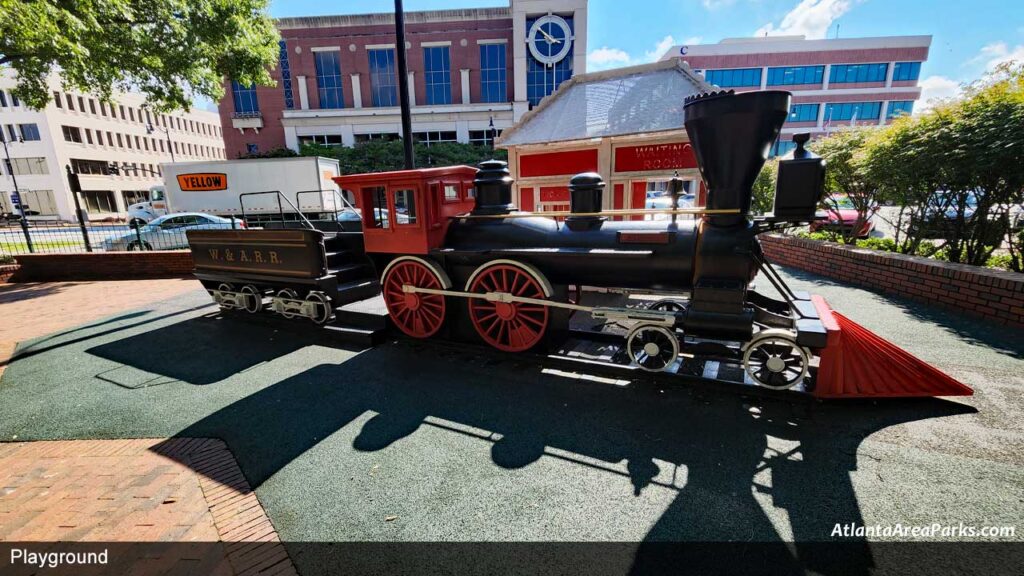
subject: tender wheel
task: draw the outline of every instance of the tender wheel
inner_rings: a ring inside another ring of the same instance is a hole
[[[792,335],[785,331],[772,329],[758,333],[745,349],[743,357],[744,371],[758,384],[771,389],[782,390],[791,388],[797,384],[807,375],[810,355],[808,350],[799,346]]]
[[[312,291],[306,297],[305,301],[315,303],[317,312],[316,316],[310,319],[317,325],[324,325],[334,319],[333,308],[330,297],[322,292],[316,291]]]
[[[299,299],[298,293],[294,290],[289,288],[285,288],[278,291],[276,295],[277,298],[293,300]],[[281,316],[287,319],[295,317],[295,313],[281,311]]]
[[[684,311],[685,307],[679,301],[670,299],[660,299],[646,306],[650,310],[660,311],[679,312]]]
[[[263,293],[254,285],[244,285],[240,291],[244,298],[244,310],[254,314],[260,312],[263,308]]]
[[[409,259],[396,262],[386,270],[382,284],[384,300],[393,323],[404,333],[415,338],[427,338],[437,333],[443,324],[446,312],[446,301],[444,295],[434,294],[403,292],[403,286],[440,290],[445,288],[444,283],[433,268],[419,260]]]
[[[217,286],[217,291],[224,292],[234,292],[235,290],[234,285],[227,283],[222,283]],[[226,303],[221,303],[220,306],[225,309],[234,309],[233,305]]]
[[[470,317],[475,329],[482,339],[493,347],[509,352],[520,352],[532,348],[542,340],[548,325],[549,315],[548,306],[528,303],[490,301],[471,297],[468,301]],[[480,294],[493,293],[505,293],[516,297],[536,299],[547,299],[546,294],[540,282],[524,269],[514,265],[501,263],[492,265],[476,274],[467,291]]]
[[[662,326],[641,325],[634,328],[627,336],[627,351],[632,361],[643,370],[651,372],[657,372],[666,370],[672,366],[679,354],[679,341],[673,332],[667,328]]]

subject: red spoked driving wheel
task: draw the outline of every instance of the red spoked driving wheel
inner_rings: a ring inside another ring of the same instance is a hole
[[[531,348],[541,341],[547,328],[549,312],[547,306],[538,304],[517,302],[501,302],[472,298],[468,300],[470,317],[477,332],[485,342],[503,351],[520,352]],[[476,274],[468,291],[476,293],[506,293],[516,297],[536,299],[546,299],[546,295],[539,281],[522,268],[507,264],[494,264]]]
[[[408,285],[414,287],[441,290],[445,288],[437,273],[429,266],[418,260],[409,259],[397,262],[387,270],[383,279],[383,296],[390,316],[394,324],[407,335],[418,338],[427,338],[437,333],[444,321],[446,310],[446,304],[444,295],[407,292],[403,291],[403,286]]]

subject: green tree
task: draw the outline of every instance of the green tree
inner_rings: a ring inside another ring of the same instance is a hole
[[[860,166],[866,179],[880,184],[886,195],[902,207],[897,229],[905,234],[899,250],[915,254],[923,237],[938,234],[945,240],[939,252],[950,261],[984,265],[995,250],[1006,241],[1012,255],[1021,251],[1019,235],[1011,234],[1019,207],[1024,203],[1024,129],[1024,66],[1004,65],[986,77],[966,87],[961,98],[943,103],[926,113],[898,120],[891,126],[878,132],[865,143]],[[1013,259],[1020,267],[1020,257]]]
[[[155,110],[189,109],[194,95],[201,95],[216,101],[222,97],[224,76],[246,84],[274,85],[267,70],[276,65],[278,33],[268,13],[268,0],[0,0],[0,66],[8,66],[17,72],[18,84],[13,92],[31,108],[44,108],[50,96],[47,81],[51,73],[59,72],[64,88],[91,93],[109,101],[114,90],[136,89],[144,93]]]
[[[778,164],[777,159],[773,159],[766,162],[762,169],[759,173],[753,185],[751,211],[754,215],[762,215],[772,211],[774,203]]]
[[[352,174],[400,170],[404,169],[404,155],[401,141],[373,140],[359,143],[352,147],[305,144],[300,151],[302,156],[323,156],[337,159],[342,174]],[[488,146],[457,143],[442,143],[429,146],[417,143],[414,147],[416,166],[420,168],[434,166],[468,165],[473,166],[485,160],[493,158],[501,160],[507,159],[507,151],[499,149],[495,151]]]
[[[842,129],[814,143],[811,148],[826,160],[826,191],[828,195],[824,202],[827,208],[838,211],[837,195],[846,195],[857,212],[857,219],[848,233],[844,232],[844,240],[848,243],[852,243],[856,233],[878,207],[880,198],[880,189],[875,180],[867,177],[862,167],[863,146],[874,129],[867,127]]]

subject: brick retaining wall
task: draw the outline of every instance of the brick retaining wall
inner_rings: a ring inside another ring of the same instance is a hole
[[[190,251],[117,252],[107,252],[55,254],[28,254],[15,256],[20,269],[9,279],[14,282],[69,280],[107,280],[178,277],[191,275],[194,267]]]
[[[848,283],[977,316],[999,324],[1024,328],[1024,274],[967,265],[950,263],[919,257],[873,250],[832,243],[771,234],[761,236],[761,245],[768,259],[774,263],[804,270]]]

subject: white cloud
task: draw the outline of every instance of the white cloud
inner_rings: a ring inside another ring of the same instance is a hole
[[[847,0],[803,0],[784,16],[778,26],[770,22],[761,27],[755,32],[754,36],[804,35],[809,39],[820,39],[825,37],[833,22],[851,9],[851,2]]]
[[[657,61],[662,55],[672,47],[675,43],[673,36],[667,35],[660,41],[655,46],[654,50],[645,52],[645,61],[650,62]]]
[[[920,81],[919,84],[922,90],[921,98],[915,108],[915,112],[922,112],[931,108],[940,101],[946,99],[958,96],[962,90],[960,83],[945,76],[934,75]]]
[[[657,61],[662,55],[676,44],[674,37],[666,34],[651,50],[646,50],[642,56],[636,57],[621,49],[604,46],[591,51],[587,55],[587,69],[592,72],[621,67],[635,65]],[[684,43],[688,45],[701,42],[701,37],[695,36],[686,39]]]
[[[620,49],[614,48],[603,47],[590,51],[587,55],[587,65],[588,71],[595,71],[629,65],[631,59],[628,53]]]
[[[719,8],[730,6],[735,3],[735,0],[702,0],[702,4],[704,8],[710,11],[716,10]]]
[[[1019,63],[1024,63],[1024,45],[1018,45],[1011,47],[1005,42],[1000,41],[991,43],[983,47],[978,55],[970,62],[977,63],[983,63],[986,71],[990,71],[994,69],[999,65],[1008,62],[1015,61]]]

